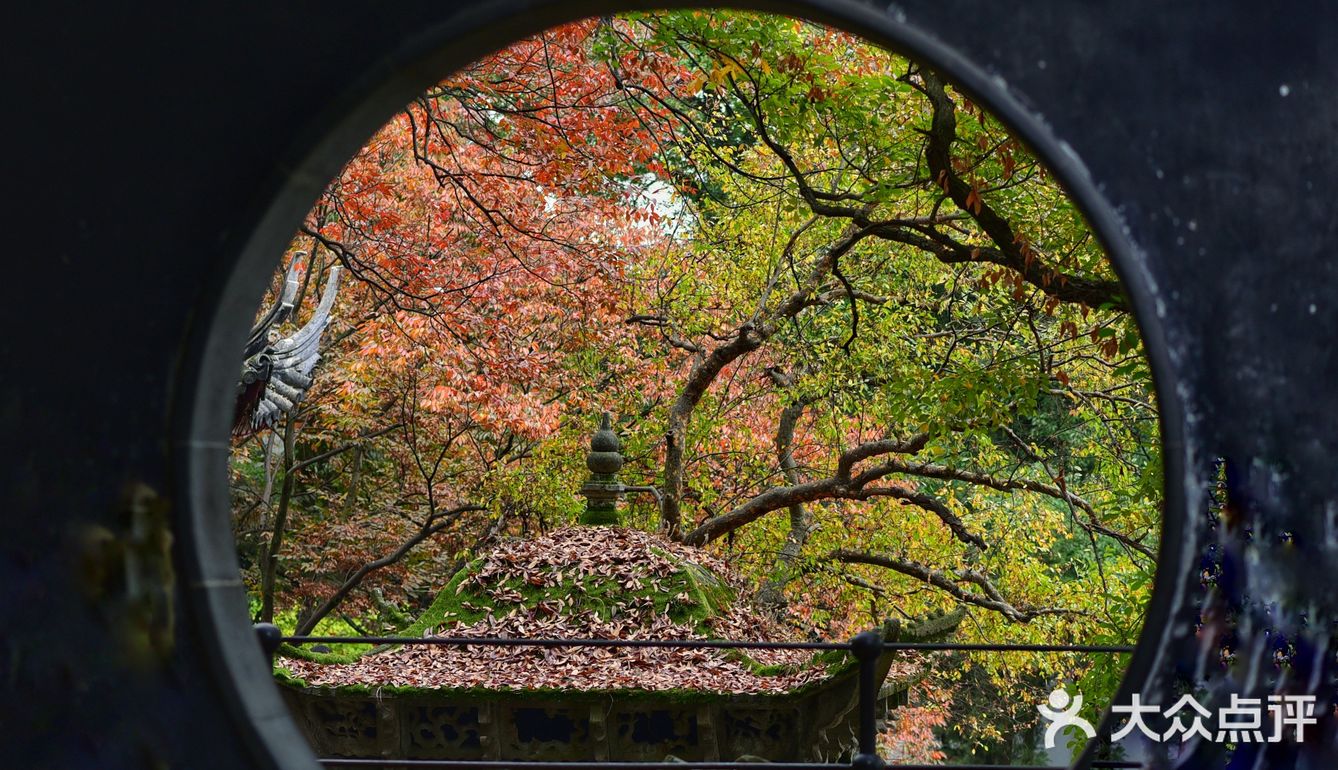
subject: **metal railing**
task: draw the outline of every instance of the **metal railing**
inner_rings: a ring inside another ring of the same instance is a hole
[[[529,647],[567,647],[790,650],[843,651],[851,653],[858,663],[858,713],[857,750],[849,763],[766,763],[768,770],[833,770],[840,767],[855,770],[999,770],[1065,770],[1057,767],[974,764],[887,763],[877,754],[877,660],[884,651],[972,651],[1094,653],[1131,653],[1134,647],[1122,645],[996,644],[973,643],[884,641],[878,633],[870,631],[859,634],[847,642],[776,642],[721,640],[673,640],[367,636],[286,636],[272,624],[259,624],[255,627],[265,654],[272,659],[281,645],[340,644]],[[721,761],[688,762],[468,760],[320,758],[321,764],[328,768],[353,767],[397,767],[442,770],[732,770],[754,763]],[[1142,763],[1122,760],[1094,760],[1089,766],[1094,769],[1142,767]]]

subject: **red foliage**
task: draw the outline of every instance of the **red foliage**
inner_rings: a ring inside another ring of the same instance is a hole
[[[923,681],[910,689],[910,704],[896,709],[880,737],[881,754],[888,763],[916,764],[942,763],[947,757],[935,732],[946,724],[953,698],[951,689],[935,688]]]

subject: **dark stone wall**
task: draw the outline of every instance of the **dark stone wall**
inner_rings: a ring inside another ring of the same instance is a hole
[[[31,768],[253,768],[313,766],[264,677],[265,666],[246,627],[227,538],[223,476],[228,397],[242,335],[279,248],[322,184],[372,130],[417,89],[491,47],[575,14],[611,10],[614,5],[550,0],[250,3],[145,1],[137,4],[49,2],[9,10],[0,41],[6,107],[0,125],[6,262],[0,378],[4,536],[0,540],[0,750],[8,766]],[[1267,690],[1278,637],[1289,639],[1301,688],[1329,696],[1336,548],[1338,401],[1331,341],[1338,326],[1334,201],[1338,186],[1338,70],[1332,65],[1338,18],[1318,4],[1163,3],[1152,0],[1005,3],[911,0],[879,7],[815,0],[784,5],[876,33],[945,68],[1034,142],[1087,205],[1137,299],[1165,408],[1170,510],[1160,594],[1131,687],[1153,689],[1179,671],[1211,673],[1221,693]],[[1275,746],[1264,767],[1333,767],[1331,724],[1303,754]],[[131,601],[115,576],[128,549],[161,587]],[[1229,517],[1208,515],[1215,459],[1228,460]],[[1253,678],[1217,664],[1219,640],[1262,663]],[[1209,558],[1232,576],[1229,589],[1200,590],[1200,559]],[[135,516],[158,535],[132,543],[123,538]],[[1200,606],[1209,608],[1204,643],[1194,636]],[[171,565],[153,560],[170,533]],[[1209,754],[1195,754],[1185,766],[1218,766]]]

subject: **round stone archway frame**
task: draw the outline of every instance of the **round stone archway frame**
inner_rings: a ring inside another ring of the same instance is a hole
[[[369,73],[344,96],[349,107],[312,143],[280,184],[220,286],[220,292],[200,319],[196,364],[186,367],[199,372],[193,404],[180,424],[187,451],[183,488],[191,490],[189,543],[205,578],[194,591],[201,619],[219,640],[215,652],[225,682],[262,742],[285,769],[313,768],[310,757],[273,690],[260,684],[270,677],[246,626],[236,616],[239,591],[228,525],[229,496],[220,476],[238,347],[233,342],[241,337],[280,255],[309,206],[363,141],[397,111],[433,83],[500,46],[564,21],[627,9],[630,3],[586,2],[532,5],[523,15],[481,10],[447,20],[391,52],[380,70]],[[1127,240],[1118,215],[1094,187],[1081,159],[1011,92],[1004,81],[985,72],[969,58],[897,16],[839,0],[817,0],[805,3],[756,3],[744,7],[799,16],[839,26],[940,70],[1023,138],[1049,166],[1084,211],[1127,288],[1157,383],[1166,383],[1166,347],[1154,306],[1156,296],[1136,247]],[[1142,690],[1160,652],[1175,596],[1183,592],[1184,567],[1195,554],[1186,546],[1184,493],[1175,484],[1168,484],[1160,554],[1155,588],[1138,648],[1133,656],[1120,696]],[[1182,445],[1177,397],[1163,386],[1159,387],[1163,442],[1168,448]],[[1181,478],[1184,465],[1178,452],[1165,452],[1165,479]]]
[[[133,11],[98,3],[71,14],[55,4],[33,8],[2,50],[25,71],[9,90],[7,182],[22,195],[7,244],[23,280],[4,307],[9,334],[0,346],[11,376],[0,378],[0,427],[18,446],[0,556],[0,628],[2,755],[30,767],[162,767],[314,769],[314,759],[285,713],[249,624],[228,521],[227,428],[241,340],[279,253],[326,181],[383,121],[432,81],[510,41],[576,17],[659,5],[607,0],[274,4],[242,18],[223,0],[148,0]],[[1082,207],[1128,290],[1158,385],[1167,504],[1154,598],[1120,695],[1156,693],[1177,673],[1213,675],[1216,648],[1192,652],[1204,602],[1198,574],[1210,544],[1231,569],[1217,594],[1265,606],[1267,619],[1233,629],[1235,650],[1264,657],[1279,633],[1313,662],[1298,687],[1330,699],[1338,556],[1338,390],[1331,341],[1338,332],[1338,266],[1331,201],[1338,200],[1338,144],[1333,141],[1338,73],[1327,54],[1338,41],[1338,19],[1325,10],[1161,3],[983,4],[969,0],[906,0],[887,7],[846,0],[794,0],[742,5],[835,24],[938,68],[1028,142]],[[126,657],[124,639],[136,621],[83,535],[127,539],[126,484],[141,492],[132,508],[164,515],[176,575],[164,572],[169,644]],[[1336,766],[1331,719],[1317,744],[1269,748],[1265,767]],[[1206,515],[1214,457],[1233,463],[1234,524],[1224,528]],[[1212,675],[1218,693],[1258,694],[1258,683]],[[1194,749],[1186,767],[1213,753]]]

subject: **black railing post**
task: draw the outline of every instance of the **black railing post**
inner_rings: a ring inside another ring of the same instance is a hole
[[[883,637],[875,631],[866,631],[852,638],[850,648],[858,663],[858,714],[859,718],[858,751],[852,759],[851,766],[857,770],[880,770],[884,763],[878,754],[876,745],[877,731],[876,706],[878,691],[876,667],[883,648]]]
[[[254,627],[262,649],[272,664],[283,639],[283,634],[280,628],[270,623],[257,623]]]

